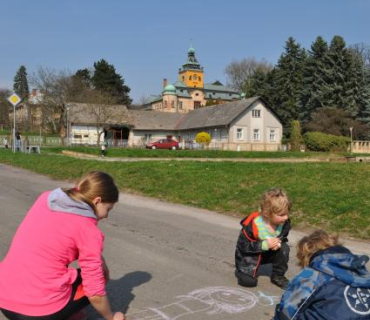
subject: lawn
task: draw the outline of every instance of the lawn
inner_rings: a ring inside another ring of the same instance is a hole
[[[108,148],[107,153],[107,157],[142,157],[165,158],[186,158],[184,157],[193,158],[310,158],[314,157],[319,158],[335,158],[344,157],[346,153],[339,153],[311,152],[253,152],[247,151],[241,152],[233,151],[211,150],[158,150],[122,148]],[[90,147],[72,147],[66,148],[58,147],[56,148],[43,148],[44,151],[50,153],[60,153],[64,150],[66,150],[100,156],[100,148]]]
[[[14,154],[8,150],[0,149],[0,162],[28,169],[58,179],[74,180],[90,170],[103,170],[113,175],[119,187],[123,191],[154,197],[169,201],[212,210],[222,213],[240,217],[258,209],[259,197],[263,192],[272,187],[281,187],[287,191],[293,202],[291,216],[294,226],[301,229],[318,227],[359,238],[370,239],[370,199],[368,195],[370,188],[370,164],[364,163],[250,163],[178,161],[108,162],[76,159],[56,154]]]

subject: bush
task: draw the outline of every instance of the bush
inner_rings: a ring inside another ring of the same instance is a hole
[[[301,129],[299,121],[295,120],[291,122],[291,134],[290,139],[291,151],[300,151],[300,148],[303,141],[302,140]]]
[[[203,143],[208,145],[210,143],[211,139],[210,135],[206,132],[201,132],[196,135],[195,140],[198,143]]]
[[[307,148],[312,151],[320,151],[324,152],[333,151],[340,151],[344,152],[348,150],[348,145],[350,142],[350,138],[342,136],[337,136],[320,132],[308,132],[303,135],[303,139],[305,143]]]

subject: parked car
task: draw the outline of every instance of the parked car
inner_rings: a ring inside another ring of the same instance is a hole
[[[160,139],[160,140],[153,142],[148,143],[146,146],[147,149],[170,149],[174,150],[179,149],[179,143],[176,141],[172,139]]]

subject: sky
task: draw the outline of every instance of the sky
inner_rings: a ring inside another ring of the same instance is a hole
[[[341,35],[349,46],[360,42],[370,46],[370,1],[366,0],[215,0],[189,0],[185,1],[165,0],[0,0],[0,88],[12,89],[14,76],[21,65],[25,66],[29,76],[36,73],[40,67],[58,71],[69,71],[73,73],[80,69],[93,67],[94,62],[104,59],[113,65],[131,89],[130,95],[134,102],[140,102],[144,97],[161,94],[164,77],[171,83],[177,82],[178,70],[187,59],[187,51],[191,44],[195,50],[198,61],[204,68],[204,76],[206,84],[218,80],[226,84],[225,67],[232,62],[252,57],[258,60],[265,60],[275,65],[283,51],[286,40],[291,36],[307,50],[318,35],[322,36],[329,43],[334,35]]]

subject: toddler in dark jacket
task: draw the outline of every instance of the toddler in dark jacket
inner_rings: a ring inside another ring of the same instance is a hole
[[[277,305],[274,320],[370,320],[370,274],[366,267],[369,257],[365,255],[355,255],[346,248],[338,244],[338,236],[330,235],[322,230],[318,230],[300,240],[297,246],[297,257],[302,270],[291,282],[283,295],[281,302]]]
[[[261,208],[260,212],[254,212],[241,221],[242,226],[237,243],[235,254],[235,261],[236,269],[235,274],[238,280],[239,285],[247,287],[253,287],[257,285],[259,275],[265,273],[268,269],[263,267],[268,265],[273,267],[271,271],[266,273],[271,276],[271,282],[284,289],[288,286],[289,282],[285,275],[288,268],[289,252],[289,248],[287,244],[289,231],[291,228],[289,218],[289,213],[292,204],[285,192],[280,189],[271,189],[262,196],[260,204]]]

